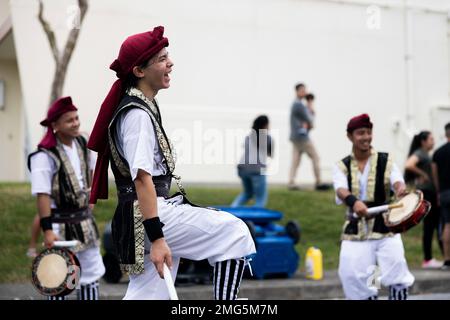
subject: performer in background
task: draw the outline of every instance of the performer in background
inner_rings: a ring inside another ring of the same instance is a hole
[[[347,136],[352,144],[352,153],[337,163],[333,169],[333,180],[336,193],[336,204],[347,204],[347,219],[343,227],[342,239],[338,272],[346,298],[362,300],[375,300],[379,297],[377,287],[371,281],[371,277],[376,276],[378,268],[381,275],[380,281],[382,285],[389,287],[389,300],[407,300],[408,288],[414,283],[414,277],[409,271],[404,254],[404,249],[400,234],[394,234],[386,227],[382,214],[371,218],[367,214],[367,208],[390,203],[392,189],[398,198],[405,194],[406,189],[402,174],[388,153],[378,152],[371,147],[373,125],[367,113],[351,118],[347,126]],[[353,218],[353,213],[357,214],[358,218]]]
[[[102,105],[91,136],[88,146],[99,153],[94,178],[91,199],[93,203],[108,196],[107,174],[110,161],[118,192],[118,204],[112,223],[112,235],[122,269],[130,274],[130,281],[124,299],[169,299],[169,294],[163,279],[163,264],[168,264],[175,279],[180,258],[199,260],[207,259],[214,268],[214,299],[236,299],[245,267],[248,263],[247,257],[255,252],[255,246],[249,231],[244,222],[228,213],[192,205],[186,197],[179,177],[174,175],[175,163],[174,151],[164,129],[159,106],[155,98],[159,90],[170,88],[170,74],[174,65],[167,51],[168,39],[163,36],[164,27],[157,27],[150,31],[128,37],[122,45],[118,57],[110,66],[119,78],[114,84]],[[181,193],[168,197],[172,178],[176,181]]]
[[[95,161],[93,154],[86,148],[87,141],[79,132],[80,123],[76,107],[74,106],[70,97],[64,97],[55,101],[48,111],[46,119],[40,124],[48,128],[46,135],[39,144],[37,151],[29,155],[28,166],[31,172],[31,190],[33,195],[37,197],[37,207],[40,218],[40,224],[44,233],[44,242],[47,247],[52,247],[55,240],[79,240],[80,244],[71,250],[76,253],[81,265],[81,277],[79,281],[80,286],[77,290],[78,300],[95,300],[99,298],[98,281],[105,271],[99,247],[99,233],[92,212],[93,206],[89,206],[89,199],[92,171]],[[64,297],[49,297],[53,299],[64,299]]]

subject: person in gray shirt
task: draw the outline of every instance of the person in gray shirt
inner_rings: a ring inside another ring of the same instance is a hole
[[[326,190],[330,188],[330,186],[321,183],[319,160],[319,157],[314,145],[309,136],[309,132],[313,127],[314,115],[311,109],[304,105],[303,101],[307,94],[305,85],[301,83],[295,86],[296,94],[296,98],[292,106],[290,116],[290,140],[293,145],[293,154],[292,163],[289,175],[288,189],[293,190],[298,190],[299,188],[295,183],[295,179],[298,168],[299,167],[302,154],[305,153],[309,156],[312,161],[316,183],[316,190]]]

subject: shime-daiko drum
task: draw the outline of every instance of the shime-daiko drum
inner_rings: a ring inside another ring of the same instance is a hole
[[[398,207],[390,209],[385,218],[385,223],[388,228],[392,231],[396,233],[401,233],[406,231],[420,223],[429,212],[431,208],[431,203],[423,199],[423,193],[418,190],[411,193],[400,199],[398,203],[402,205]]]
[[[80,262],[74,253],[67,248],[59,247],[55,247],[43,250],[34,260],[32,266],[32,282],[35,288],[42,294],[48,296],[65,296],[71,293],[77,287],[81,274]]]
[[[397,202],[393,204],[372,207],[367,210],[368,216],[372,217],[383,212],[385,224],[392,233],[401,233],[406,231],[420,223],[429,212],[431,208],[431,204],[428,201],[424,200],[423,194],[419,189],[404,196]],[[353,212],[353,218],[358,218],[357,214]]]

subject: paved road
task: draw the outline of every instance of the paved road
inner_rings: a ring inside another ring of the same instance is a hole
[[[438,293],[432,294],[416,295],[412,295],[410,298],[410,300],[450,300],[450,292],[448,293]]]
[[[245,280],[241,288],[240,296],[254,300],[278,299],[289,300],[330,299],[342,299],[343,295],[342,288],[336,271],[326,272],[324,279],[319,281],[306,280],[303,275],[299,273],[294,278],[288,279]],[[418,300],[450,300],[450,272],[443,271],[423,270],[413,270],[416,280],[415,284],[410,293],[411,299]],[[0,284],[0,300],[21,299],[42,299],[30,283],[24,283],[20,284]],[[177,287],[179,297],[184,300],[212,299],[212,287],[209,285],[195,285],[191,286]],[[124,276],[120,284],[108,284],[102,281],[100,288],[100,299],[120,299],[124,296],[127,286],[127,280]],[[380,294],[382,298],[387,296],[387,290],[383,289]]]

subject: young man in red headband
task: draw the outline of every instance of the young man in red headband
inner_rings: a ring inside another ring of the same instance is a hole
[[[333,169],[333,180],[336,193],[336,203],[348,205],[347,218],[343,228],[339,267],[339,274],[345,295],[349,299],[368,300],[376,300],[378,296],[377,284],[380,283],[390,288],[389,300],[402,300],[407,298],[408,289],[414,282],[414,276],[409,272],[400,235],[391,233],[385,224],[382,214],[370,218],[367,213],[368,207],[386,204],[390,202],[392,189],[397,197],[404,195],[406,187],[401,173],[390,154],[375,151],[371,146],[372,138],[372,124],[367,114],[362,114],[351,119],[347,126],[347,136],[352,144],[352,153],[336,164]],[[357,218],[353,218],[353,213],[357,214]]]
[[[175,163],[174,150],[164,130],[158,104],[155,98],[159,90],[169,88],[173,63],[167,52],[168,40],[163,35],[164,27],[158,27],[151,31],[131,36],[122,44],[118,57],[111,66],[119,78],[114,84],[102,105],[89,142],[89,147],[99,152],[91,197],[93,203],[100,198],[107,198],[107,170],[109,160],[115,179],[119,201],[112,223],[112,235],[122,269],[130,274],[130,282],[124,299],[168,299],[169,295],[163,279],[163,263],[168,264],[175,279],[180,257],[195,260],[207,259],[214,268],[214,299],[236,299],[244,269],[248,262],[247,257],[255,252],[254,243],[247,227],[242,221],[228,213],[192,205],[187,199],[178,176],[174,175]],[[181,192],[169,198],[169,193],[172,177],[176,181]]]
[[[87,148],[87,140],[81,136],[79,131],[80,123],[76,107],[74,106],[70,97],[64,97],[55,101],[48,111],[46,119],[40,124],[48,128],[46,135],[39,144],[37,151],[29,155],[28,166],[31,172],[31,184],[32,194],[37,196],[37,208],[39,213],[41,226],[44,233],[44,242],[47,247],[52,247],[55,240],[79,240],[80,244],[71,250],[75,252],[80,262],[82,272],[79,281],[80,286],[77,290],[78,300],[95,300],[99,299],[98,288],[98,279],[103,276],[105,270],[100,252],[98,230],[89,205],[89,197],[92,173],[95,161],[93,155]],[[53,296],[50,300],[65,299],[61,296]]]

